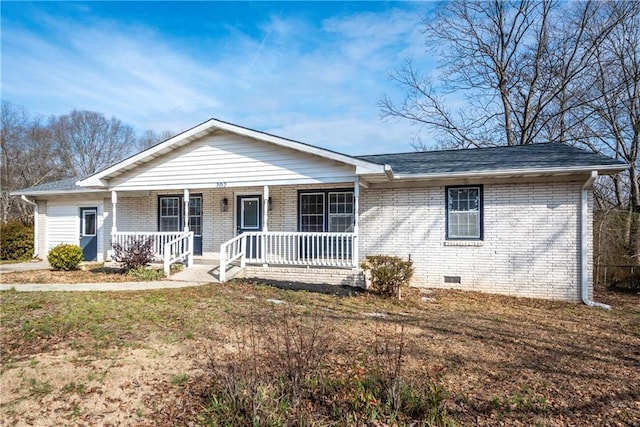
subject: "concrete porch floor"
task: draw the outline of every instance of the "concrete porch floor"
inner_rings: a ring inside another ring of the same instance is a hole
[[[198,282],[219,283],[219,260],[209,259],[195,259],[193,265],[189,267],[186,267],[181,271],[171,274],[168,280],[179,281]]]

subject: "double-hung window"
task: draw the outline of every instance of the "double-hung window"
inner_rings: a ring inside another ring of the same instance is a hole
[[[353,191],[335,190],[317,190],[319,191],[299,192],[299,230],[303,232],[353,232],[354,216],[354,200]]]
[[[482,186],[453,186],[446,188],[446,235],[447,239],[481,240],[483,238],[482,215]]]
[[[159,231],[180,231],[180,218],[181,208],[180,197],[175,197],[160,197],[159,200],[160,204],[159,215]]]

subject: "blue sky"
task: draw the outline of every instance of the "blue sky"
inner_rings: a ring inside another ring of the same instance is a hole
[[[386,76],[410,56],[427,71],[435,63],[425,50],[419,23],[436,4],[427,2],[9,2],[2,1],[2,98],[40,115],[64,114],[75,108],[97,111],[117,118],[139,130],[184,130],[212,117],[350,154],[409,151],[411,139],[418,129],[405,121],[380,121],[377,102],[382,92],[401,97],[399,90]]]

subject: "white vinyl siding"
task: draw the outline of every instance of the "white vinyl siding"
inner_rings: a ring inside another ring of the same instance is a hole
[[[110,184],[114,190],[205,188],[217,188],[271,185],[328,183],[353,181],[355,177],[355,167],[292,150],[238,136],[222,133],[218,133],[195,141],[110,180]]]
[[[96,227],[96,231],[98,250],[98,261],[104,260],[104,247],[103,224],[104,216],[102,200],[87,201],[53,200],[47,201],[47,225],[45,230],[46,236],[46,247],[41,256],[45,258],[50,250],[54,247],[62,243],[79,245],[81,220],[80,217],[80,208],[97,208]]]
[[[75,205],[57,205],[50,203],[48,207],[48,245],[47,252],[56,246],[63,243],[68,244],[79,244],[79,208]]]

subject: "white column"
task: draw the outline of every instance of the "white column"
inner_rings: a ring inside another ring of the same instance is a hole
[[[111,191],[112,214],[112,227],[111,234],[115,234],[117,231],[117,224],[116,220],[117,216],[117,192],[115,191]]]
[[[263,216],[263,224],[262,231],[267,232],[268,230],[268,219],[269,195],[269,186],[265,185],[263,191],[263,210],[262,208]]]
[[[353,208],[354,212],[354,224],[353,231],[354,235],[353,244],[352,255],[353,259],[352,263],[354,267],[358,268],[359,258],[359,199],[359,190],[360,186],[359,182],[359,178],[356,178],[354,185],[354,204]]]
[[[183,220],[184,228],[184,232],[189,232],[189,191],[188,189],[184,189],[183,195],[184,203]]]

